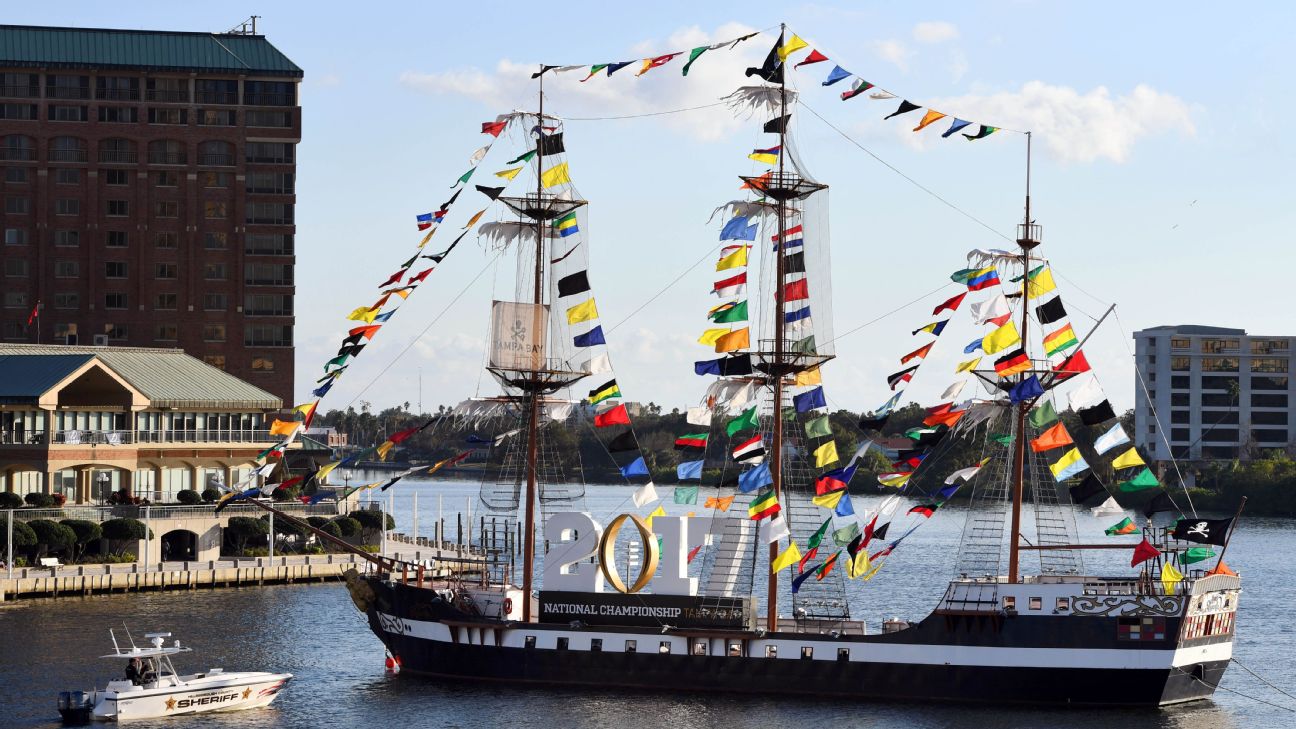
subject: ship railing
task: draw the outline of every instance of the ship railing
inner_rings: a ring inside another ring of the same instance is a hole
[[[867,630],[865,621],[835,620],[822,620],[806,619],[798,620],[791,618],[780,618],[777,623],[778,632],[815,633],[826,635],[867,635]]]

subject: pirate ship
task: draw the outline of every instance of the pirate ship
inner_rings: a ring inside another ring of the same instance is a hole
[[[953,280],[968,289],[936,308],[953,312],[972,293],[990,297],[971,306],[974,322],[994,327],[975,342],[996,364],[982,370],[979,357],[959,366],[988,396],[932,408],[909,448],[887,451],[876,438],[899,396],[861,420],[864,445],[842,466],[826,406],[822,379],[832,364],[826,185],[809,175],[791,134],[795,95],[784,74],[793,39],[781,35],[762,66],[748,70],[758,81],[729,97],[736,106],[761,117],[775,145],[751,153],[768,171],[741,176],[748,198],[727,203],[712,321],[720,325],[702,337],[721,357],[695,363],[696,373],[718,376],[682,434],[675,502],[695,506],[701,489],[715,493],[687,516],[620,514],[602,522],[583,510],[583,493],[552,433],[571,424],[571,390],[588,377],[597,383],[587,398],[594,426],[627,479],[637,483],[635,509],[647,509],[657,497],[611,366],[589,281],[585,212],[566,169],[560,120],[544,113],[545,66],[539,68],[539,109],[511,115],[536,146],[524,156],[535,176],[533,192],[497,197],[513,217],[484,232],[517,259],[515,301],[494,301],[489,370],[502,392],[473,404],[473,412],[503,419],[499,471],[483,479],[480,501],[508,534],[521,522],[521,555],[492,549],[500,535],[481,534],[486,559],[446,571],[373,557],[377,569],[348,579],[353,600],[404,671],[431,677],[608,688],[830,695],[853,699],[1156,706],[1210,697],[1230,660],[1240,579],[1225,567],[1193,569],[1204,544],[1225,545],[1232,521],[1180,520],[1173,530],[1121,522],[1108,531],[1115,541],[1084,543],[1075,537],[1074,506],[1116,490],[1134,492],[1160,485],[1146,466],[1114,488],[1103,482],[1075,445],[1050,464],[1053,450],[1073,443],[1051,404],[1065,386],[1084,426],[1104,426],[1114,418],[1071,327],[1043,333],[1044,355],[1035,350],[1032,319],[1055,326],[1065,313],[1040,248],[1042,229],[1031,217],[1029,183],[1015,250],[975,251]],[[870,579],[904,540],[963,486],[972,492],[956,570],[929,616],[869,626],[853,611],[846,586]],[[896,494],[856,515],[849,483],[871,445],[890,455],[894,465],[877,480]],[[952,473],[939,490],[920,492],[912,476],[936,462],[944,444],[982,439],[984,458]],[[1134,574],[1087,574],[1082,556],[1092,549],[1134,550]],[[1117,423],[1087,453],[1101,456],[1129,442]],[[1143,463],[1136,450],[1125,450],[1108,471],[1130,474]],[[1167,492],[1159,490],[1148,515],[1177,509]],[[915,363],[890,378],[892,389],[914,377]],[[905,495],[921,502],[903,515],[895,511]],[[946,319],[915,331],[940,336]],[[922,362],[931,343],[901,360]],[[872,87],[860,78],[842,98]],[[645,59],[644,72],[671,58]],[[1142,532],[1138,545],[1119,537]]]

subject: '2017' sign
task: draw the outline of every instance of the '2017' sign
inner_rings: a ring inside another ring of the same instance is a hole
[[[583,512],[567,512],[550,516],[544,528],[544,536],[550,546],[545,558],[543,581],[546,590],[603,593],[605,582],[621,593],[637,593],[652,582],[654,594],[697,595],[698,580],[687,575],[688,550],[709,542],[711,518],[654,517],[651,528],[637,515],[622,514],[613,519],[605,530],[590,514]],[[643,558],[638,576],[628,587],[617,570],[614,557],[616,539],[628,520],[635,527],[643,548]],[[596,556],[595,564],[587,561]]]

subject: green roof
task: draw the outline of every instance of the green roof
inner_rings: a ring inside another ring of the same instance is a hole
[[[280,398],[187,354],[183,350],[154,348],[0,344],[0,383],[5,383],[0,391],[0,399],[36,398],[90,357],[97,359],[146,397],[153,407],[194,409],[210,407],[252,409],[280,409],[283,404]],[[32,362],[48,363],[51,373],[43,374],[41,365]],[[73,367],[73,358],[80,359]]]
[[[262,36],[235,34],[0,25],[0,66],[25,67],[127,68],[176,71],[219,72],[297,77],[303,76],[303,71]]]

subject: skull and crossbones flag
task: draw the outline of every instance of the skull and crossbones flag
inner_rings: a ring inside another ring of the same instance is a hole
[[[1192,542],[1222,546],[1226,543],[1228,534],[1233,520],[1232,518],[1210,520],[1206,519],[1180,519],[1176,524],[1173,534],[1174,538]]]

